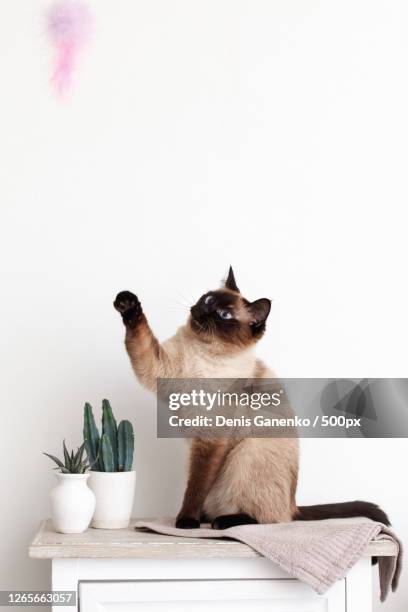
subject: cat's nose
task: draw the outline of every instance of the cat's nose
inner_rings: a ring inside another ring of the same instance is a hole
[[[199,313],[198,311],[198,307],[197,305],[193,305],[190,310],[190,312],[193,318],[197,318]]]

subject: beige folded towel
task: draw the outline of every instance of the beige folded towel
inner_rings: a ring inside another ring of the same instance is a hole
[[[153,522],[139,521],[135,528],[147,528],[155,532],[171,536],[214,538],[228,537],[241,541],[275,563],[290,575],[308,584],[319,594],[326,592],[337,580],[342,579],[353,566],[363,555],[371,540],[386,539],[392,540],[397,546],[398,554],[393,557],[379,557],[379,568],[381,601],[385,600],[391,587],[394,592],[398,585],[402,560],[402,545],[393,532],[383,524],[374,522],[368,519],[334,519],[308,522],[296,521],[289,523],[235,526],[221,531],[213,530],[209,528],[191,529],[179,529],[174,527],[174,519],[159,519]]]

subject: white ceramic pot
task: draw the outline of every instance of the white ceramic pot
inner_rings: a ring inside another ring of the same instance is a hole
[[[90,474],[70,474],[56,473],[57,485],[52,489],[50,493],[51,515],[54,528],[57,532],[64,533],[81,533],[87,529],[91,521],[95,508],[95,496],[92,490],[88,487],[87,482]]]
[[[91,526],[95,528],[112,529],[124,528],[128,527],[132,510],[135,491],[136,477],[136,471],[116,472],[107,472],[91,471],[89,485],[93,491],[96,498],[96,506],[94,515]]]

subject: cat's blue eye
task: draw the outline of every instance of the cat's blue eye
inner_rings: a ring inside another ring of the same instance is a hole
[[[214,296],[209,295],[205,298],[204,302],[206,305],[210,303],[212,301],[213,297]]]
[[[218,310],[219,317],[225,320],[231,319],[232,317],[232,313],[226,310]]]

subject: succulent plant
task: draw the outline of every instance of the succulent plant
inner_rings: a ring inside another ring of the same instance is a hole
[[[134,446],[134,434],[132,424],[127,420],[121,421],[118,426],[113,414],[112,409],[108,400],[104,399],[102,403],[102,435],[100,435],[96,426],[91,405],[86,403],[84,409],[84,426],[83,430],[85,449],[90,463],[94,471],[115,472],[129,471],[132,469]]]
[[[64,462],[52,455],[47,453],[43,453],[58,465],[53,469],[58,469],[65,474],[83,474],[91,465],[85,460],[83,460],[83,456],[85,448],[85,443],[78,447],[76,452],[73,451],[69,452],[67,448],[64,439],[63,446]]]

